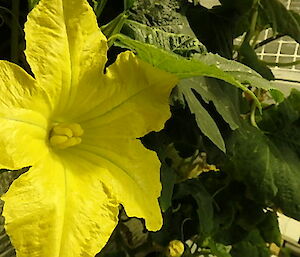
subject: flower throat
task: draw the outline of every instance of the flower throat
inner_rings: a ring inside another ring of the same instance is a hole
[[[49,141],[52,146],[59,149],[63,149],[77,145],[81,143],[81,135],[82,137],[84,131],[80,125],[76,123],[70,123],[68,124],[63,123],[55,125],[52,129],[51,129],[49,137]]]

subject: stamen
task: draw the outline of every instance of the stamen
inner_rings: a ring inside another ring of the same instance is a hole
[[[63,149],[74,146],[80,144],[82,140],[80,136],[82,136],[84,131],[83,130],[79,124],[75,123],[71,123],[69,124],[59,124],[54,126],[50,132],[49,141],[52,146],[56,148]]]

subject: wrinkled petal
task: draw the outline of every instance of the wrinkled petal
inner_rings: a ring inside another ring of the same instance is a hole
[[[90,83],[86,83],[90,77],[99,77],[103,70],[106,60],[107,44],[104,36],[98,27],[95,14],[86,0],[41,0],[28,16],[28,20],[25,25],[26,45],[25,55],[37,80],[45,88],[52,100],[53,108],[58,103],[58,113],[74,101],[77,94],[78,87],[81,87],[81,93],[78,100],[84,99],[85,95],[92,89],[94,85]]]
[[[79,256],[94,257],[106,243],[117,223],[118,206],[110,194],[110,189],[106,188],[99,178],[99,176],[104,170],[91,164],[85,163],[75,162],[74,158],[69,162],[62,163],[61,160],[54,156],[49,156],[13,182],[9,190],[2,198],[5,202],[3,213],[5,217],[5,228],[17,252],[17,257],[70,257]]]
[[[33,78],[29,76],[26,72],[14,64],[4,61],[0,61],[0,143],[1,147],[0,162],[0,168],[13,169],[19,169],[23,167],[29,166],[34,164],[48,152],[47,141],[48,126],[46,117],[50,114],[46,104],[47,100],[43,91],[38,86]]]
[[[122,139],[118,138],[114,139],[110,138],[105,139],[101,139],[101,143],[95,138],[92,140],[87,140],[82,144],[77,147],[69,150],[73,156],[94,164],[105,168],[106,172],[101,172],[101,179],[105,185],[111,189],[112,194],[116,197],[117,201],[123,205],[128,216],[133,216],[145,219],[146,227],[150,230],[154,231],[160,229],[162,224],[162,218],[158,200],[161,191],[160,176],[160,162],[155,152],[148,150],[137,139]]]
[[[142,144],[136,138],[143,136],[151,131],[157,131],[162,129],[166,120],[170,117],[169,103],[168,103],[170,92],[177,82],[177,77],[157,69],[135,57],[132,52],[126,52],[119,55],[115,63],[108,68],[105,77],[105,81],[99,88],[98,92],[87,100],[93,108],[88,112],[80,115],[79,121],[85,132],[82,138],[82,143],[78,147],[79,151],[75,151],[74,156],[77,152],[81,157],[107,169],[109,173],[103,181],[106,185],[113,183],[113,188],[118,200],[124,207],[128,215],[144,218],[148,230],[158,230],[162,223],[161,214],[157,200],[161,192],[160,175],[160,163],[155,153],[144,148]]]
[[[94,94],[91,98],[87,100],[90,104],[91,110],[84,114],[80,113],[79,121],[87,132],[86,134],[93,134],[97,133],[104,137],[126,137],[135,138],[143,136],[151,131],[158,131],[162,129],[166,120],[170,117],[169,102],[169,96],[172,89],[175,86],[178,79],[173,75],[158,69],[140,60],[131,52],[127,51],[119,55],[115,63],[108,68],[105,76],[105,80],[100,83],[98,92]]]

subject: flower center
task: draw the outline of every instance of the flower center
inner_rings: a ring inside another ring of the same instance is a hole
[[[81,137],[83,133],[84,132],[82,128],[79,124],[75,123],[66,124],[62,123],[63,124],[58,124],[53,127],[50,132],[49,140],[51,145],[56,148],[63,149],[77,145],[81,143]]]

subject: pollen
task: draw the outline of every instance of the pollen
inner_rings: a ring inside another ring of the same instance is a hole
[[[50,145],[54,147],[59,149],[63,149],[77,145],[81,143],[81,135],[82,137],[84,131],[80,125],[76,123],[62,123],[54,126],[53,127],[50,132],[49,139]]]

